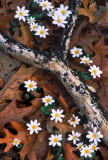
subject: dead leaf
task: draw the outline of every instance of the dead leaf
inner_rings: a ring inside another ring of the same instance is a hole
[[[79,15],[83,15],[89,17],[89,22],[92,23],[98,22],[97,21],[99,17],[95,15],[97,10],[97,6],[96,3],[91,4],[89,6],[89,10],[86,5],[83,6],[87,8],[83,8],[77,7],[77,9],[79,13]]]
[[[50,154],[50,147],[46,158],[44,159],[47,160],[52,160],[54,157],[54,155]]]
[[[15,121],[22,122],[23,121],[23,117],[28,115],[28,114],[32,113],[33,109],[33,107],[32,106],[23,108],[18,108],[17,106],[17,102],[15,98],[8,106],[7,104],[7,107],[3,109],[0,113],[0,132],[2,132],[4,125],[9,122],[14,120]]]
[[[93,47],[93,51],[95,52],[95,56],[91,58],[93,60],[94,64],[95,65],[99,67],[101,68],[99,69],[101,69],[103,73],[102,74],[102,78],[104,78],[108,77],[108,64],[107,66],[108,62],[108,56],[107,58],[108,54],[108,46],[104,44],[104,37],[102,36],[98,43]]]
[[[103,159],[104,160],[108,160],[108,147],[102,146],[100,143],[99,145],[100,151],[102,155]]]
[[[17,41],[31,48],[33,48],[34,42],[33,41],[33,37],[30,32],[30,29],[28,25],[25,25],[21,22],[19,22],[21,26],[22,27],[20,27],[22,32],[22,36],[20,37],[19,38],[19,33],[20,32],[16,31],[13,38]]]
[[[65,160],[82,160],[73,152],[76,151],[78,150],[76,149],[69,144],[67,143],[65,143],[63,147],[65,154]]]
[[[25,65],[22,65],[16,74],[10,78],[10,79],[6,84],[2,90],[0,92],[0,104],[5,102],[7,100],[12,100],[16,98],[17,96],[17,100],[22,101],[24,101],[23,96],[24,95],[24,91],[20,90],[19,89],[20,84],[23,84],[25,80],[26,80],[30,79],[32,74],[37,70],[35,67],[26,68]]]

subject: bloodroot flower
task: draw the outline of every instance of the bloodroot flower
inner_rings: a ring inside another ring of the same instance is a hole
[[[75,128],[78,123],[79,125],[80,120],[77,115],[76,117],[73,113],[73,118],[71,118],[68,120],[68,124],[69,122],[71,126],[72,124]]]
[[[25,17],[30,15],[28,14],[29,12],[29,10],[25,10],[25,6],[24,5],[21,9],[18,5],[17,7],[17,9],[15,17],[16,18],[20,19],[18,20],[23,20],[25,23],[26,19]]]
[[[83,146],[80,151],[81,152],[80,156],[84,156],[85,158],[88,157],[92,157],[92,154],[91,153],[95,152],[90,148],[92,147],[84,146]]]
[[[25,86],[23,87],[27,88],[27,92],[32,91],[38,87],[36,85],[38,84],[36,82],[28,80],[29,81],[24,81]]]
[[[79,48],[74,47],[74,48],[70,50],[70,54],[71,53],[73,58],[76,57],[78,57],[83,54],[82,50],[83,49]]]
[[[47,106],[50,104],[51,105],[54,101],[53,97],[49,95],[47,97],[46,95],[43,99],[42,97],[42,102],[46,104],[44,105]]]
[[[43,130],[39,127],[40,123],[37,123],[37,120],[34,121],[34,123],[31,119],[30,123],[26,124],[28,128],[26,129],[29,130],[30,130],[30,134],[31,134],[35,133],[33,132],[38,133],[39,130]]]
[[[99,77],[101,76],[99,75],[103,73],[102,72],[99,68],[100,67],[97,67],[94,65],[89,67],[91,68],[87,71],[91,72],[91,74],[95,80],[96,76]]]
[[[57,135],[53,135],[53,133],[49,139],[50,140],[49,145],[52,145],[54,148],[56,145],[61,146],[61,142],[60,142],[62,139],[62,135],[61,134]]]
[[[57,109],[57,111],[53,109],[52,110],[51,117],[52,115],[51,120],[55,120],[56,124],[59,120],[59,122],[62,122],[62,118],[65,117],[62,113],[63,113],[63,110],[61,110]]]
[[[72,141],[73,141],[73,144],[76,144],[77,141],[79,141],[79,138],[77,138],[81,136],[81,134],[77,132],[75,133],[72,129],[72,135],[69,134],[69,136],[67,140]]]
[[[19,139],[15,138],[12,143],[14,146],[18,146],[19,145],[21,141]]]
[[[89,140],[89,142],[95,142],[93,143],[97,145],[98,142],[102,142],[101,141],[100,139],[104,137],[103,136],[100,131],[98,132],[97,133],[97,129],[98,128],[94,127],[93,132],[89,131],[88,130],[88,135],[86,136]]]

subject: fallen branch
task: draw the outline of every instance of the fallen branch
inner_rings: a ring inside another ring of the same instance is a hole
[[[70,37],[72,36],[72,32],[75,25],[75,21],[77,18],[76,6],[80,4],[79,1],[72,0],[70,5],[70,9],[71,9],[73,13],[68,20],[68,24],[67,24],[61,37],[60,38],[60,42],[57,46],[56,50],[50,48],[50,52],[35,50],[31,49],[8,37],[0,31],[0,47],[4,50],[9,54],[21,60],[22,61],[35,66],[39,68],[42,68],[50,71],[54,73],[59,79],[73,98],[77,105],[85,114],[90,122],[96,126],[101,132],[104,136],[104,140],[107,145],[108,145],[108,115],[101,105],[97,100],[97,99],[80,80],[76,72],[71,67],[66,59],[66,53],[67,53],[70,41]],[[64,81],[63,74],[65,72],[67,73]]]

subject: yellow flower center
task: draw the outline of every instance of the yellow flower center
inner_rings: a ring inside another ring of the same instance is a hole
[[[33,29],[36,29],[36,26],[34,24]]]
[[[82,146],[83,145],[79,145],[78,148],[81,148]]]
[[[87,150],[86,148],[84,151],[85,154],[88,154],[89,152],[88,148]]]
[[[46,98],[46,101],[47,103],[50,102],[50,98]]]
[[[44,30],[42,30],[41,29],[40,34],[44,34]]]
[[[96,74],[97,72],[96,68],[95,70],[94,68],[93,73]]]
[[[92,88],[89,87],[89,90],[92,91]]]
[[[28,88],[32,88],[33,86],[33,84],[31,82],[28,86],[30,87]]]
[[[36,129],[36,125],[32,125],[32,129]]]
[[[53,17],[54,16],[54,12],[52,12]]]
[[[59,117],[59,114],[57,113],[56,112],[55,117]]]
[[[76,136],[73,136],[73,139],[76,139]]]
[[[88,63],[88,60],[86,59],[83,61],[86,63]]]
[[[93,134],[92,136],[95,140],[97,138],[97,134]]]
[[[23,12],[19,12],[19,15],[22,16],[23,16]]]
[[[92,149],[95,150],[96,148],[96,146],[92,146]]]
[[[14,140],[14,144],[17,144],[18,142],[18,140]]]
[[[46,7],[48,5],[45,3],[44,2],[43,7]]]
[[[75,50],[74,53],[77,54],[80,52],[77,50]]]
[[[60,23],[61,21],[61,19],[58,19],[57,22]]]
[[[56,139],[55,137],[53,141],[57,143],[58,141],[57,137]]]
[[[34,20],[31,19],[28,21],[32,22]]]
[[[75,121],[71,121],[74,123],[76,123],[76,120],[73,120]]]
[[[67,11],[63,10],[60,12],[64,15],[67,13],[65,12]]]

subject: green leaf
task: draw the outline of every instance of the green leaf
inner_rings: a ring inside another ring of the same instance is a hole
[[[27,100],[31,99],[30,98],[29,94],[27,93],[24,94],[24,99]]]
[[[84,156],[80,156],[80,159],[84,160]]]
[[[22,144],[21,143],[17,146],[16,147],[17,149],[21,149],[22,148]]]
[[[33,2],[31,7],[33,8],[31,9],[37,9],[39,5],[38,4],[37,2]]]
[[[58,157],[60,154],[62,150],[63,146],[63,142],[61,140],[61,145],[58,150],[57,155],[56,153],[55,157]]]
[[[10,20],[10,23],[11,27],[16,27],[17,25],[17,24],[14,20]]]
[[[81,78],[84,80],[90,80],[91,78],[89,74],[85,72],[79,72],[80,79]]]
[[[85,56],[88,58],[90,58],[90,55],[88,54]]]
[[[33,91],[37,92],[37,89],[35,87]]]
[[[51,113],[50,111],[46,110],[45,109],[45,114],[48,115]]]
[[[104,36],[104,41],[105,45],[108,45],[108,34]]]
[[[45,106],[42,106],[41,109],[43,112],[47,109],[46,108]]]

